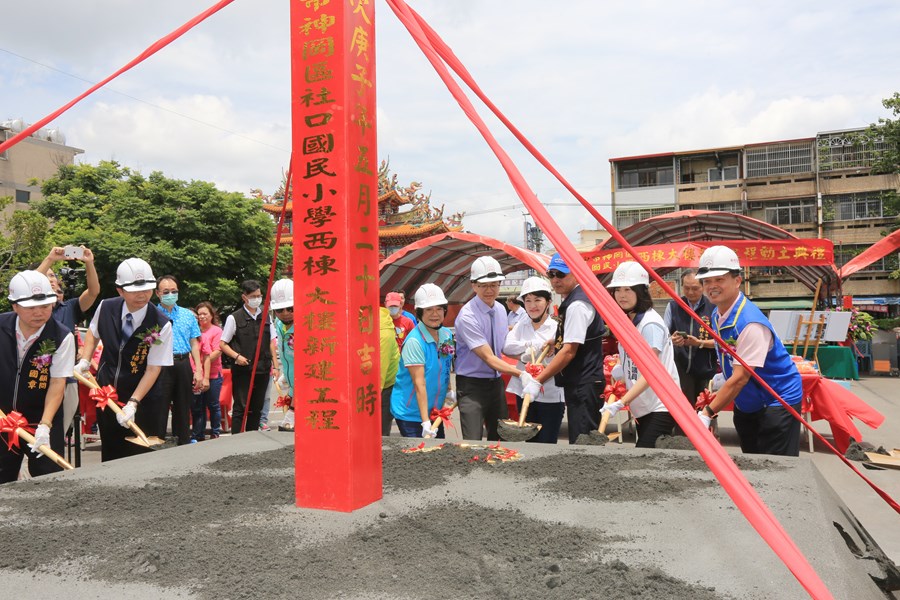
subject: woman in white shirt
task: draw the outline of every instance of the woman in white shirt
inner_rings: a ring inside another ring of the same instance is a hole
[[[677,385],[679,385],[679,376],[675,365],[673,346],[663,319],[653,309],[653,301],[649,291],[649,278],[647,273],[637,262],[627,261],[618,266],[608,287],[612,290],[617,303],[632,321],[641,335],[658,357]],[[627,406],[636,420],[638,439],[636,447],[653,448],[659,435],[671,435],[675,422],[665,407],[620,343],[619,353],[627,391],[621,398],[604,406],[600,411],[609,413],[611,417]]]
[[[557,320],[549,318],[551,305],[552,289],[547,281],[540,277],[530,277],[524,281],[518,299],[523,301],[528,318],[521,319],[508,334],[503,350],[504,355],[518,358],[517,369],[524,370],[531,361],[532,351],[535,358],[539,357],[547,343],[554,341],[557,333]],[[540,432],[528,442],[556,443],[565,409],[563,390],[555,385],[552,379],[543,384],[543,393],[532,400],[527,417],[528,422],[542,424]],[[522,384],[520,378],[512,377],[506,391],[516,395],[519,411],[522,406]],[[543,361],[543,365],[549,364],[551,356],[547,355]]]

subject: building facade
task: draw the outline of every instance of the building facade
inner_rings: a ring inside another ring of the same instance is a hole
[[[56,174],[60,166],[73,164],[75,156],[85,151],[66,145],[65,137],[57,130],[40,129],[11,148],[0,154],[0,197],[12,197],[14,201],[3,211],[8,214],[15,210],[29,208],[30,203],[41,198],[41,182]],[[5,141],[23,130],[26,125],[20,120],[11,120],[0,123],[0,142]]]
[[[898,174],[878,175],[870,173],[873,159],[884,146],[884,141],[868,139],[865,129],[821,132],[814,137],[755,144],[611,159],[612,202],[615,226],[621,229],[646,218],[678,210],[710,210],[737,213],[775,225],[799,237],[829,239],[834,243],[835,263],[839,267],[883,237],[883,232],[897,221],[898,209],[896,195],[900,185]],[[843,294],[854,296],[856,304],[874,312],[888,312],[888,305],[900,303],[900,282],[888,276],[898,268],[898,255],[893,253],[867,267],[844,283]],[[751,294],[760,299],[787,299],[810,296],[809,290],[788,274],[774,269],[753,268],[749,275]]]

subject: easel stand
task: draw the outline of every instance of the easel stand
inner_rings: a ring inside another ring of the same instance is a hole
[[[821,278],[817,282],[812,305],[808,319],[800,319],[797,324],[797,328],[794,338],[792,353],[797,356],[797,348],[801,338],[801,332],[806,325],[805,334],[803,337],[803,352],[801,356],[805,359],[811,344],[813,348],[813,360],[818,370],[819,368],[818,353],[818,348],[825,332],[826,319],[825,315],[821,315],[816,319],[816,308],[821,286]]]

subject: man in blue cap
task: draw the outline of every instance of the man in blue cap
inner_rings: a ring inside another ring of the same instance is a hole
[[[550,364],[536,377],[534,382],[526,384],[523,394],[531,394],[535,398],[540,392],[540,386],[552,376],[558,387],[563,387],[567,411],[568,432],[570,444],[574,443],[578,436],[599,429],[601,397],[604,386],[602,337],[606,328],[603,320],[558,252],[552,258],[548,267],[547,275],[554,291],[564,298],[559,307],[560,322],[555,345],[556,353]]]

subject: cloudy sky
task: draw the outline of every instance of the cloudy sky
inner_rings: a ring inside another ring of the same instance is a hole
[[[487,94],[583,195],[609,214],[609,158],[811,136],[820,131],[863,126],[889,115],[880,102],[900,89],[900,5],[895,0],[710,2],[700,0],[607,2],[594,0],[408,0],[459,56]],[[211,181],[223,190],[245,192],[258,187],[270,194],[278,185],[290,155],[288,0],[237,0],[174,43],[54,121],[70,144],[85,150],[81,162],[113,159],[145,173],[159,169],[170,177]],[[521,244],[524,218],[520,203],[498,163],[386,4],[376,0],[378,76],[378,150],[403,182],[420,181],[447,213],[466,210],[466,229]],[[6,3],[0,49],[0,122],[13,117],[35,122],[119,68],[156,40],[213,4],[215,0],[78,0],[32,0]],[[595,222],[570,196],[517,147],[510,135],[494,130],[533,188],[573,241],[580,229],[594,228]]]

